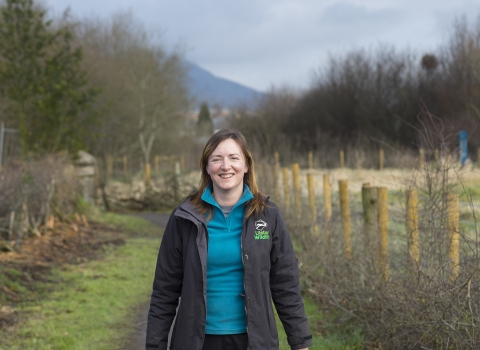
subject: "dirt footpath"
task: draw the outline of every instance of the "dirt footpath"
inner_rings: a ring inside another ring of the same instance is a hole
[[[168,222],[168,220],[170,216],[169,214],[158,213],[148,212],[141,212],[134,215],[139,216],[150,221],[155,224],[163,228],[165,228]]]

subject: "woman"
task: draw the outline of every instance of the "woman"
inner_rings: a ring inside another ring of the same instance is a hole
[[[163,237],[158,258],[148,318],[146,349],[166,349],[171,326],[176,315],[175,323],[171,336],[170,350],[260,350],[279,349],[278,336],[272,306],[272,299],[282,322],[292,349],[307,349],[312,343],[312,337],[310,333],[299,286],[297,262],[286,226],[277,206],[259,192],[255,178],[252,155],[242,134],[236,131],[220,130],[209,139],[204,149],[201,160],[201,179],[199,189],[190,194],[187,200],[172,212]]]

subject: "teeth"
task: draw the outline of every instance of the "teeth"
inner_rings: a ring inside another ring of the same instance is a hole
[[[220,177],[225,179],[228,178],[232,177],[234,175],[232,174],[227,174],[223,175],[220,175]]]

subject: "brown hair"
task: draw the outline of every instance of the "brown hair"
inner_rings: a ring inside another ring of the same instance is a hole
[[[199,187],[196,191],[192,192],[188,197],[194,206],[203,214],[212,211],[211,205],[203,201],[201,197],[204,191],[207,187],[212,185],[212,181],[209,174],[207,172],[207,167],[209,158],[213,152],[219,145],[223,141],[230,138],[237,142],[243,152],[248,170],[244,177],[244,182],[249,188],[254,198],[248,202],[249,208],[245,216],[248,217],[254,212],[256,217],[262,212],[265,206],[264,196],[260,192],[257,186],[254,169],[254,161],[246,140],[244,136],[238,131],[229,130],[223,129],[214,134],[207,142],[204,148],[200,161],[201,177]]]

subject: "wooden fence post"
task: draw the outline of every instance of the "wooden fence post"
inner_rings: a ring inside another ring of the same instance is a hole
[[[437,168],[440,167],[440,160],[439,151],[440,150],[436,149],[434,151],[434,156]]]
[[[379,170],[383,170],[384,168],[384,151],[385,150],[381,149],[379,151]]]
[[[265,180],[264,168],[263,163],[259,162],[258,161],[255,165],[256,167],[256,171],[258,186],[260,188],[264,188]]]
[[[308,153],[308,167],[310,170],[313,169],[313,152],[311,151],[309,152]]]
[[[278,152],[275,152],[274,155],[275,162],[274,165],[273,174],[274,188],[275,198],[277,201],[280,200],[280,192],[279,179],[280,165],[279,160],[279,156]]]
[[[408,263],[411,273],[418,269],[420,261],[419,241],[418,220],[418,197],[417,190],[414,189],[406,191],[406,199],[407,211],[406,226],[408,238]]]
[[[344,168],[345,166],[344,151],[345,150],[340,150],[340,168]]]
[[[363,213],[364,221],[365,243],[367,254],[371,254],[375,263],[379,262],[378,261],[377,256],[377,244],[378,240],[374,238],[376,237],[377,196],[377,188],[370,186],[370,183],[364,183],[362,187],[362,195]]]
[[[298,163],[293,163],[292,166],[292,171],[294,187],[295,209],[297,217],[298,218],[300,218],[302,209],[301,206],[302,205],[301,201],[301,197],[300,176],[300,168]]]
[[[15,219],[15,211],[11,211],[10,216],[9,226],[8,235],[7,237],[9,242],[12,240],[13,236],[13,231]],[[51,220],[50,217],[53,218],[53,215],[49,215],[49,217],[47,217],[47,224],[46,222],[47,229],[50,228],[53,228],[53,224],[49,227],[48,223],[51,222],[52,218]]]
[[[315,201],[314,182],[314,178],[312,173],[308,173],[307,176],[308,187],[309,193],[309,201],[310,207],[313,226],[313,232],[315,237],[318,237],[318,233],[317,216],[317,211]]]
[[[344,241],[344,252],[347,258],[352,258],[351,239],[351,231],[350,214],[348,192],[348,180],[339,180],[340,204],[342,225],[343,229]]]
[[[180,169],[181,167],[180,171],[184,173],[185,173],[185,158],[184,154],[181,154],[180,157]]]
[[[157,154],[154,158],[154,165],[155,175],[157,175],[158,176],[160,172],[160,166],[159,168],[160,158]]]
[[[150,163],[146,163],[145,166],[145,177],[146,195],[149,196],[150,196],[151,190],[151,174]]]
[[[175,169],[174,170],[174,165],[175,155],[174,157],[173,155],[169,157],[170,167],[170,169],[173,173]]]
[[[123,167],[124,177],[127,178],[128,176],[128,161],[127,156],[123,156],[122,161],[123,159]]]
[[[107,163],[106,176],[107,180],[111,178],[113,173],[113,157],[111,156],[107,156],[106,163]]]
[[[269,163],[265,163],[263,164],[264,174],[264,183],[263,188],[269,193],[271,193],[275,188],[274,184],[272,183],[273,181],[272,175],[273,175],[272,169]],[[273,188],[271,187],[273,184]]]
[[[387,281],[389,278],[388,248],[388,192],[386,187],[378,187],[377,190],[378,214],[378,226],[380,242],[379,248],[380,266],[384,280]]]
[[[324,199],[324,205],[325,227],[325,242],[328,246],[330,242],[331,228],[332,207],[331,198],[331,193],[330,178],[329,174],[324,174],[323,177]]]
[[[94,201],[95,205],[97,203],[98,195],[97,196],[98,189],[100,186],[100,175],[98,166],[97,165],[94,169]]]
[[[285,210],[288,211],[290,206],[290,194],[289,175],[288,169],[289,168],[285,167],[283,169],[283,178],[284,192]]]
[[[419,167],[420,169],[424,169],[425,165],[425,155],[424,150],[425,149],[421,148],[419,150]]]
[[[448,256],[450,268],[450,277],[451,281],[455,281],[459,274],[459,209],[459,200],[457,194],[448,194],[447,215],[447,223],[449,243],[448,252]]]
[[[477,166],[480,167],[480,146],[477,150]]]

